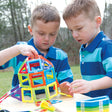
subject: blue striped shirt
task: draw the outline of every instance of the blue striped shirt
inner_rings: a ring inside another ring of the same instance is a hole
[[[72,82],[73,80],[73,75],[68,62],[68,57],[66,53],[60,49],[52,46],[49,49],[49,50],[46,56],[44,57],[47,59],[54,65],[56,76],[59,83],[61,83],[65,81]],[[18,71],[23,62],[26,58],[26,56],[24,56],[20,54],[20,55],[17,56],[13,58],[6,63],[4,65],[0,66],[0,69],[4,69],[8,67],[13,67],[14,71],[14,75],[12,81],[12,87],[14,87],[19,84],[18,75],[17,76],[18,72]],[[37,50],[38,54],[44,56],[35,46],[33,41],[34,41],[32,37],[27,43],[25,42],[20,42],[16,44],[27,44],[32,46]]]
[[[80,63],[82,78],[89,81],[102,78],[106,76],[110,77],[111,79],[112,77],[112,42],[106,35],[105,36],[103,32],[100,32],[90,44],[86,47],[84,46],[86,45],[82,45],[80,49]],[[106,95],[108,95],[112,101],[112,88],[108,88],[106,89],[99,90],[93,91],[92,91],[86,94],[87,95],[93,97],[101,96]]]

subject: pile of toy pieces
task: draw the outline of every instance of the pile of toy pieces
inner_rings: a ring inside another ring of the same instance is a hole
[[[25,60],[20,68],[18,75],[19,79],[19,81],[21,89],[20,89],[13,94],[12,97],[17,98],[19,100],[23,102],[35,102],[44,100],[48,100],[58,95],[58,86],[55,73],[54,67],[52,63],[48,60],[40,55],[39,54],[37,59],[30,59],[28,58]],[[37,94],[41,93],[44,93],[46,94],[42,96],[42,97]],[[50,90],[50,88],[53,88],[54,90],[53,95],[52,92]],[[30,96],[30,99],[25,99],[25,96]],[[18,86],[16,89],[16,91],[18,87],[19,88]],[[12,93],[14,91],[13,89]]]
[[[97,97],[86,100],[77,101],[76,104],[77,112],[109,112],[109,97],[107,96],[99,96],[101,97]]]
[[[36,102],[36,105],[41,107],[42,108],[52,111],[55,111],[55,108],[52,106],[50,105],[49,107],[50,102],[45,102],[50,100],[51,99],[59,94],[65,95],[67,94],[61,93],[58,91],[59,87],[58,81],[57,81],[53,64],[48,60],[42,56],[40,55],[39,54],[37,59],[33,59],[27,58],[26,59],[22,64],[19,70],[18,75],[19,81],[19,85],[18,85],[5,94],[4,96],[0,98],[0,103],[9,96],[13,96],[12,97],[23,102],[27,102],[31,103],[32,102]],[[39,93],[44,93],[44,95],[39,95]],[[56,100],[52,100],[55,101],[56,103]],[[52,88],[53,92],[51,90]],[[71,97],[70,94],[69,96]],[[42,103],[37,103],[40,102]],[[59,102],[58,100],[57,102]],[[53,101],[52,103],[54,103]]]

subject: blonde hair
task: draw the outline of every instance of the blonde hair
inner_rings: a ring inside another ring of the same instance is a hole
[[[54,7],[48,4],[41,4],[43,5],[38,5],[33,11],[31,17],[31,22],[30,20],[31,24],[31,27],[33,27],[34,23],[35,25],[36,20],[41,20],[46,23],[49,22],[54,22],[55,21],[60,23],[60,16],[58,10]]]
[[[95,0],[73,0],[71,4],[68,5],[65,9],[63,13],[63,18],[64,20],[69,19],[71,18],[69,17],[76,17],[80,14],[83,13],[89,18],[92,20],[93,20],[95,16],[101,16],[99,8]]]

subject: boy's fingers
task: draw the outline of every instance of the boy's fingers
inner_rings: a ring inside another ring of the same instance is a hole
[[[38,54],[34,49],[32,52],[33,57],[32,55],[33,60],[34,59],[37,59],[38,58]]]
[[[64,82],[59,85],[61,86],[65,86],[67,82]]]

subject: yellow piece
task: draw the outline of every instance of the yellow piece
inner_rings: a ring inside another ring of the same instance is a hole
[[[29,79],[25,79],[23,80],[21,81],[24,82],[25,82]]]
[[[44,100],[43,100],[40,105],[41,108],[47,109],[51,111],[55,111],[55,107],[51,106],[51,104]]]
[[[70,97],[71,97],[73,96],[63,93],[60,92],[59,94],[64,95]]]
[[[47,75],[47,77],[53,79],[53,75]]]
[[[49,99],[50,99],[58,95],[58,92],[57,85],[56,81],[48,85],[47,86],[48,95]],[[52,87],[55,86],[55,92],[52,96],[50,93],[50,92],[49,88]]]
[[[23,103],[27,102],[31,103],[35,101],[33,101],[33,96],[32,89],[30,88],[22,88],[21,90],[22,94],[21,92],[22,96],[22,102],[25,102]],[[25,89],[26,91],[29,90],[31,91],[31,95],[30,99],[27,99],[26,101],[24,94]]]
[[[48,66],[48,64],[43,64],[46,66]]]
[[[46,75],[49,80],[49,78],[53,79],[53,72],[51,70],[52,74],[49,75],[49,74]]]

